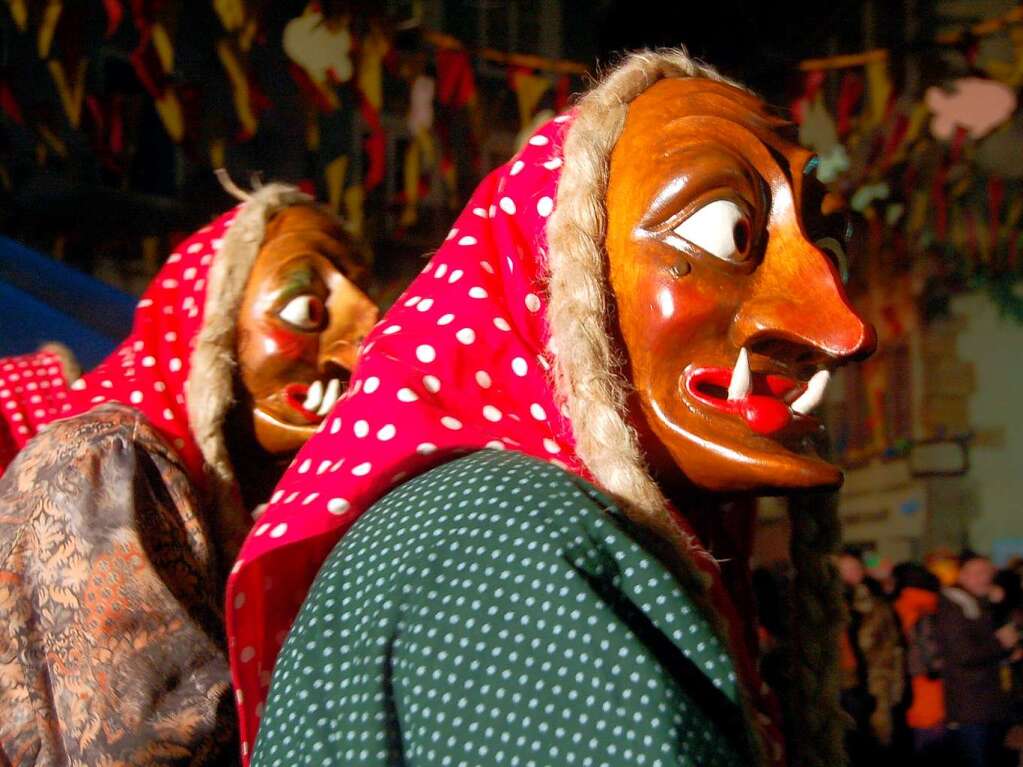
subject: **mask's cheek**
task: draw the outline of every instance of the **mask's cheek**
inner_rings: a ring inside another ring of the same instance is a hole
[[[293,363],[305,361],[315,364],[315,359],[317,344],[317,336],[311,334],[294,331],[278,326],[269,326],[264,328],[263,335],[263,352],[269,358],[276,357],[283,361]]]
[[[239,348],[239,371],[242,382],[253,399],[257,401],[280,393],[286,385],[293,383],[311,383],[317,375],[318,336],[291,331],[285,328],[265,326],[248,334],[244,343]]]

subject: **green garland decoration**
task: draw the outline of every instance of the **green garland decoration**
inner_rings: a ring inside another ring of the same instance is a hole
[[[976,273],[971,280],[971,286],[986,292],[998,309],[1000,316],[1008,318],[1019,324],[1023,324],[1023,280],[1018,275],[1006,274]]]

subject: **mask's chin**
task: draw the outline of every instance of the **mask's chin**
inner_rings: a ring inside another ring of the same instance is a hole
[[[253,409],[253,418],[256,441],[268,452],[274,455],[278,455],[295,452],[316,432],[319,424],[303,425],[298,425],[281,420],[271,412],[258,406]]]
[[[297,451],[319,428],[334,406],[347,390],[348,377],[342,377],[308,383],[291,383],[269,396],[256,401],[253,406],[253,414],[256,439],[263,448],[274,455]]]
[[[801,420],[794,428],[784,429],[770,436],[755,432],[741,414],[725,412],[688,395],[681,386],[671,402],[661,403],[651,397],[644,408],[650,427],[688,483],[700,489],[716,493],[751,493],[763,495],[781,494],[802,490],[825,490],[838,488],[844,479],[841,470],[821,457],[826,445],[826,432],[816,419]]]

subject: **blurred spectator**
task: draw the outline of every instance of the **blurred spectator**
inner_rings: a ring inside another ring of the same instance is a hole
[[[1023,623],[1023,588],[1018,574],[1012,569],[1007,568],[998,571],[994,578],[993,592],[991,598],[995,623],[1001,625],[1011,622],[1019,628]]]
[[[941,655],[937,640],[936,617],[939,600],[940,583],[937,577],[922,566],[912,563],[902,563],[894,569],[897,593],[893,606],[899,618],[906,642],[907,672],[911,686],[911,694],[908,707],[905,711],[905,724],[909,728],[914,764],[931,766],[950,764],[945,746],[947,741]]]
[[[902,639],[894,613],[883,597],[878,583],[867,577],[862,557],[855,550],[847,550],[838,557],[837,565],[845,587],[845,594],[850,618],[843,644],[841,676],[842,705],[856,723],[849,735],[849,752],[854,764],[864,764],[883,755],[891,744],[893,735],[893,709],[903,697],[905,679]]]
[[[928,553],[924,558],[923,563],[927,570],[937,577],[942,587],[947,587],[955,585],[959,571],[959,557],[951,549],[939,548]]]
[[[1020,578],[1018,561],[1012,561],[996,574],[994,581],[999,600],[992,598],[994,623],[998,626],[1010,623],[1018,629],[1023,628],[1023,585]],[[1006,738],[1006,745],[1018,753],[1017,763],[1023,764],[1023,702],[1023,663],[1018,652],[1010,657],[1010,662],[1002,666],[1002,680],[1009,699],[1009,721],[1012,726]]]
[[[1019,632],[1011,623],[998,627],[990,599],[994,585],[995,568],[988,558],[970,553],[962,559],[956,585],[943,589],[939,602],[936,625],[938,642],[944,666],[946,707],[949,731],[956,748],[958,763],[964,767],[990,767],[1003,764],[1002,740],[1008,716],[1008,700],[1002,685],[1000,666],[1013,653],[1018,653]]]

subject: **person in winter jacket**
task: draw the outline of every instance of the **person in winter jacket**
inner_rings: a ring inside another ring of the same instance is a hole
[[[944,694],[940,651],[937,645],[936,616],[939,599],[940,581],[920,565],[905,563],[896,567],[897,595],[893,604],[906,641],[907,671],[911,687],[911,695],[904,719],[912,737],[912,749],[921,764],[944,763],[946,742]]]
[[[1009,659],[1018,646],[1019,634],[1012,624],[997,627],[990,598],[996,570],[988,558],[969,554],[962,561],[956,585],[943,589],[938,606],[936,625],[938,641],[943,663],[946,706],[949,729],[963,767],[987,767],[1000,763],[1002,738],[1008,710],[1008,700],[1002,685],[1000,672],[1003,662]]]
[[[854,550],[847,550],[838,557],[838,569],[844,583],[849,622],[846,630],[847,646],[846,662],[842,676],[842,695],[847,710],[856,722],[856,729],[851,735],[850,750],[863,757],[871,753],[885,750],[891,745],[894,731],[893,709],[902,699],[904,691],[904,655],[901,635],[894,612],[883,596],[879,585],[867,576],[862,558]]]

